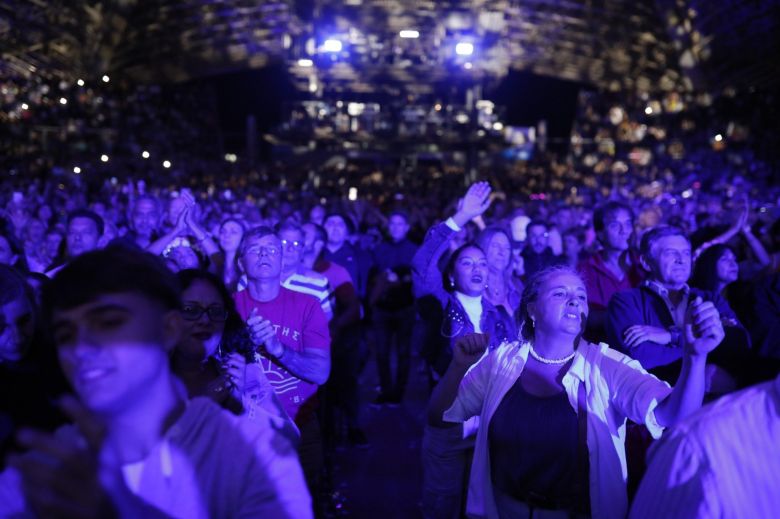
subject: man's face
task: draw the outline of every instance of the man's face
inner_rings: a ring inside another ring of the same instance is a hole
[[[388,232],[391,238],[396,243],[405,239],[409,230],[409,224],[403,216],[396,214],[390,216],[388,223]]]
[[[135,293],[103,294],[90,302],[68,310],[53,310],[52,330],[63,372],[82,402],[91,410],[99,414],[109,415],[121,412],[148,398],[150,393],[168,374],[168,350],[179,340],[180,320],[177,310],[170,310],[142,295]]]
[[[305,243],[304,234],[300,231],[292,229],[285,229],[278,233],[282,248],[282,264],[284,269],[291,270],[298,268],[301,264],[303,260],[305,248]]]
[[[136,203],[131,216],[133,227],[137,234],[144,237],[150,237],[158,227],[160,217],[155,204],[150,200],[143,199]]]
[[[691,247],[686,237],[679,236],[666,236],[661,238],[656,242],[651,251],[652,259],[648,262],[654,278],[669,289],[680,289],[688,280],[691,273]]]
[[[527,229],[527,242],[532,251],[537,254],[541,254],[548,247],[548,232],[545,226],[535,225]]]
[[[240,260],[242,266],[247,275],[250,280],[261,279],[279,279],[281,275],[282,257],[282,248],[281,241],[274,235],[269,234],[260,238],[251,238],[244,250]]]
[[[346,240],[348,233],[348,229],[344,219],[340,216],[329,216],[324,223],[324,227],[327,234],[328,244],[333,246],[340,247]]]
[[[67,235],[66,237],[69,256],[74,257],[97,248],[98,242],[100,237],[96,223],[92,219],[85,217],[77,217],[72,219],[68,226]]]
[[[623,251],[629,249],[629,240],[633,230],[633,220],[630,214],[624,210],[619,210],[611,214],[605,216],[604,225],[604,229],[600,234],[600,238],[605,248],[609,250]]]
[[[310,221],[318,225],[322,225],[325,214],[325,209],[321,206],[318,205],[313,207],[310,211],[309,216]]]

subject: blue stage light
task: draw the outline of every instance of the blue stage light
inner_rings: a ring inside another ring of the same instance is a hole
[[[341,41],[333,38],[329,38],[323,42],[321,47],[321,51],[326,52],[337,53],[342,51],[343,45]]]
[[[474,50],[474,45],[469,42],[460,42],[456,44],[455,49],[456,54],[462,56],[469,56],[473,54]]]

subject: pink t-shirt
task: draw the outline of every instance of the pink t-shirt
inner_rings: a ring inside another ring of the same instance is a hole
[[[247,319],[253,308],[257,308],[257,314],[271,321],[275,328],[277,337],[284,346],[296,352],[301,352],[304,348],[330,350],[330,340],[327,319],[317,299],[310,295],[300,293],[281,287],[279,294],[274,300],[267,302],[255,301],[247,290],[234,294],[237,311],[243,319]],[[270,358],[260,357],[260,364],[288,414],[299,425],[306,423],[311,417],[317,406],[316,393],[318,386],[297,377]]]

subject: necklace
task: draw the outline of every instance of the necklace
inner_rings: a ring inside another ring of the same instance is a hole
[[[530,349],[530,353],[533,358],[542,363],[550,365],[560,365],[565,363],[569,361],[574,357],[576,352],[573,352],[565,357],[558,359],[549,359],[542,356],[538,354],[535,350],[532,345],[529,344]]]

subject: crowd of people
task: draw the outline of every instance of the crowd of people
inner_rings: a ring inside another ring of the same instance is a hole
[[[350,182],[309,184],[331,166],[320,164],[297,185],[281,181],[272,166],[261,171],[187,172],[184,158],[171,170],[143,170],[144,102],[128,101],[120,122],[107,121],[97,136],[119,131],[137,136],[112,153],[109,176],[52,170],[79,161],[78,151],[100,151],[96,141],[57,149],[60,156],[37,156],[39,142],[29,143],[15,125],[36,107],[18,108],[21,92],[34,92],[54,125],[63,123],[75,104],[111,104],[88,88],[62,84],[61,91],[78,90],[78,102],[46,101],[51,86],[3,83],[5,126],[12,128],[0,192],[0,340],[0,516],[30,512],[47,517],[88,517],[118,509],[122,515],[328,517],[335,448],[371,444],[363,429],[360,376],[369,355],[375,358],[379,383],[372,405],[402,406],[418,358],[432,393],[422,439],[422,515],[427,518],[478,517],[621,517],[768,516],[779,508],[776,477],[780,350],[780,214],[776,156],[747,120],[715,139],[703,113],[637,99],[634,107],[616,106],[608,96],[586,97],[568,157],[541,151],[530,162],[483,165],[471,177],[457,164],[438,171],[412,171],[398,188],[399,172],[351,169],[359,197],[342,197]],[[199,135],[191,130],[177,141],[158,139],[171,148],[192,146]],[[71,121],[74,136],[84,135],[80,115]],[[741,446],[724,431],[739,431]]]

